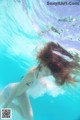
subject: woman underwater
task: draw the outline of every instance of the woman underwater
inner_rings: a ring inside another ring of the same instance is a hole
[[[41,79],[39,78],[47,77],[52,75],[55,79],[56,84],[61,86],[62,85],[65,83],[71,83],[71,84],[75,82],[76,80],[70,75],[73,74],[77,71],[75,70],[79,70],[80,66],[78,63],[78,60],[75,60],[75,57],[77,56],[74,56],[70,53],[68,52],[58,44],[57,44],[53,42],[49,42],[38,52],[37,56],[38,62],[39,60],[39,65],[30,69],[27,74],[23,77],[21,81],[17,83],[12,83],[6,86],[2,91],[0,95],[0,104],[3,104],[2,108],[6,108],[8,107],[12,108],[12,109],[17,111],[24,119],[25,120],[33,120],[33,115],[31,105],[28,96],[26,92],[32,85],[35,81]],[[17,103],[15,103],[15,100],[17,100]]]

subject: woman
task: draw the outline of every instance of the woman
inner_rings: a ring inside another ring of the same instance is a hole
[[[79,67],[78,61],[75,60],[75,56],[73,56],[68,52],[60,46],[60,45],[53,42],[49,42],[38,52],[37,57],[39,64],[39,65],[29,70],[27,74],[23,77],[22,81],[17,83],[12,83],[7,86],[2,90],[0,98],[0,102],[1,104],[4,103],[2,107],[2,108],[6,108],[9,107],[17,111],[24,119],[25,120],[33,120],[33,115],[30,103],[28,96],[26,92],[32,85],[35,81],[43,77],[47,77],[51,75],[53,75],[53,77],[55,77],[57,86],[58,85],[63,85],[65,83],[74,83],[72,82],[76,81],[73,77],[72,79],[71,73],[73,74],[77,71],[75,70],[79,70],[80,66]],[[15,100],[17,100],[17,103],[15,103]]]

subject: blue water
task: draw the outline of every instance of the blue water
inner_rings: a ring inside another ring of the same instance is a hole
[[[16,82],[20,81],[21,77],[32,67],[38,64],[35,57],[37,52],[39,49],[45,42],[49,41],[53,41],[58,42],[67,49],[74,49],[80,52],[80,1],[78,0],[70,0],[73,2],[79,2],[79,5],[69,5],[59,6],[47,5],[47,0],[0,0],[0,87],[1,89],[6,85],[12,82]],[[44,95],[34,99],[34,98],[30,96],[30,98],[33,110],[34,116],[34,120],[80,120],[80,96],[79,87],[80,85],[76,85],[73,87],[70,86],[65,90],[64,94],[52,95],[45,93]],[[13,116],[13,120],[16,119],[14,120],[20,119],[20,116],[15,113],[14,111]],[[61,1],[59,0],[52,0],[53,2],[56,1]],[[56,92],[55,90],[54,88],[54,92]],[[53,30],[51,29],[54,28]]]

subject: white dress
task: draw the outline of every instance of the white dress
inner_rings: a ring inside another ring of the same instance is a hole
[[[27,92],[28,92],[28,94],[34,98],[35,98],[45,95],[43,94],[47,94],[51,96],[55,97],[60,94],[63,94],[64,92],[63,88],[59,86],[56,85],[55,80],[53,77],[53,76],[38,78],[40,77],[36,77],[37,76],[35,73],[35,80],[33,82],[29,88]]]

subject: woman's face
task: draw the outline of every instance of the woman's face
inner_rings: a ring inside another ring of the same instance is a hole
[[[51,74],[51,72],[48,67],[45,66],[41,66],[41,68],[39,72],[39,75],[46,77],[46,76],[50,76]]]

